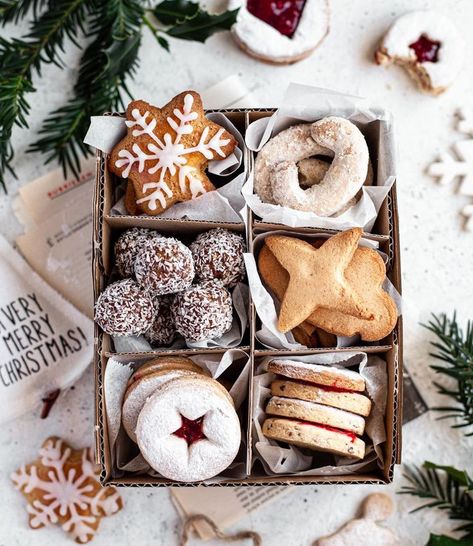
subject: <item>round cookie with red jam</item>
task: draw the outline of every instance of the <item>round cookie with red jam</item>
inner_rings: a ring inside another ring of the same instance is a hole
[[[171,309],[177,331],[189,342],[197,342],[212,339],[219,338],[231,328],[233,313],[232,299],[227,289],[219,281],[209,281],[204,283],[193,286],[186,290],[176,294]]]
[[[152,295],[157,296],[174,293],[184,290],[190,286],[194,277],[194,265],[191,250],[178,240],[171,238],[154,238],[146,241],[137,255],[134,265],[136,278],[139,284]]]
[[[230,0],[229,9],[239,8],[237,22],[232,28],[234,39],[241,49],[251,56],[263,61],[275,64],[290,64],[301,60],[309,56],[323,40],[329,31],[329,8],[327,0]]]
[[[108,335],[125,336],[140,335],[146,332],[151,326],[153,318],[154,312],[153,302],[147,293],[132,279],[125,279],[111,284],[102,292],[97,301],[95,307],[95,321]]]
[[[238,282],[242,280],[245,274],[245,268],[243,256],[245,249],[244,239],[241,235],[222,228],[217,228],[201,234],[200,234],[190,246],[194,262],[196,278],[200,281],[205,281],[218,280],[224,285],[230,287],[235,286]]]
[[[222,387],[216,381],[209,378],[188,376],[170,380],[160,387],[156,391],[146,402],[139,415],[136,430],[137,443],[144,458],[154,470],[166,478],[181,482],[194,482],[209,479],[219,474],[232,463],[238,452],[241,440],[241,432],[239,420],[233,405],[222,392]]]
[[[375,54],[375,61],[379,64],[385,66],[396,64],[404,68],[417,84],[420,90],[435,96],[444,92],[453,82],[460,72],[464,61],[465,47],[461,35],[451,20],[444,15],[432,10],[420,10],[408,13],[398,18],[385,35]]]
[[[153,230],[145,228],[134,227],[123,232],[117,240],[114,247],[115,263],[121,278],[134,277],[134,263],[137,256],[145,242],[155,238],[164,238],[161,234]]]

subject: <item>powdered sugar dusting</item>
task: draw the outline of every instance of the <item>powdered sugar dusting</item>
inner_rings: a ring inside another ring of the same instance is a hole
[[[230,465],[238,452],[241,439],[240,423],[234,408],[212,383],[211,379],[192,378],[173,379],[161,387],[156,392],[145,404],[139,416],[136,432],[139,447],[143,456],[154,469],[166,478],[181,481],[193,482],[208,479],[218,474]],[[194,421],[203,416],[203,431],[206,437],[188,446],[185,440],[173,434],[182,424],[182,416]]]

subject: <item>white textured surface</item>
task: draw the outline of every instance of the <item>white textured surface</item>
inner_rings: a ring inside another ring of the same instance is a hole
[[[430,405],[436,405],[440,400],[431,384],[433,374],[428,368],[428,334],[417,324],[428,319],[430,311],[450,311],[457,307],[461,317],[471,316],[472,300],[471,272],[473,268],[472,235],[461,231],[458,210],[468,202],[467,198],[454,195],[450,187],[440,187],[424,174],[425,166],[457,137],[453,125],[453,112],[473,95],[473,63],[468,63],[450,91],[437,99],[421,95],[402,71],[395,68],[385,70],[371,63],[374,46],[395,17],[409,10],[426,8],[448,9],[445,0],[397,0],[367,3],[362,0],[332,0],[331,33],[312,57],[297,65],[279,68],[255,62],[234,47],[228,34],[214,37],[205,45],[172,42],[172,56],[160,51],[148,34],[143,45],[141,67],[130,87],[135,96],[159,104],[186,87],[202,89],[235,72],[243,76],[261,105],[276,105],[287,82],[293,80],[366,96],[392,110],[396,121],[400,160],[398,185],[400,206],[405,305],[405,361]],[[0,449],[0,544],[7,546],[38,546],[71,544],[59,529],[29,531],[23,498],[9,486],[8,475],[12,470],[36,456],[37,450],[47,434],[56,434],[82,447],[93,442],[93,373],[91,369],[72,391],[62,395],[46,422],[31,415],[3,427]],[[353,516],[361,499],[375,488],[364,486],[311,487],[307,486],[283,497],[237,526],[258,529],[269,546],[309,546],[313,539],[329,532]],[[94,545],[124,546],[132,542],[141,546],[170,546],[175,545],[179,520],[164,489],[132,489],[123,491],[125,509],[118,515],[105,519]],[[31,132],[16,132],[18,182],[11,181],[9,197],[0,196],[1,232],[11,238],[20,230],[11,213],[11,199],[18,185],[49,171],[38,155],[24,156],[24,151],[47,112],[60,105],[70,90],[76,70],[68,68],[59,73],[55,66],[43,70],[44,79],[32,101]],[[430,414],[404,427],[404,459],[406,463],[419,463],[426,459],[471,468],[471,443]],[[428,530],[447,531],[451,526],[444,515],[433,512],[410,515],[406,512],[416,504],[412,498],[397,496],[398,514],[390,519],[406,546],[425,544]],[[473,47],[470,25],[473,14],[472,0],[451,0],[448,10],[467,41],[467,54]],[[398,468],[396,483],[385,490],[393,492],[402,485],[401,472]],[[74,67],[77,54],[74,50],[70,56],[69,67]]]

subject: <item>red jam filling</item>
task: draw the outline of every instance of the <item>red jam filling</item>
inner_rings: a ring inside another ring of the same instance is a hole
[[[353,443],[354,443],[357,438],[356,434],[352,432],[346,431],[333,427],[326,425],[304,421],[299,421],[298,424],[303,425],[307,425],[312,426],[330,431],[344,435],[349,437],[352,444]]]
[[[326,391],[345,393],[354,393],[357,391],[355,391],[337,386],[337,380],[332,384],[334,385],[323,385],[307,381],[299,380],[297,380],[297,383],[303,384],[309,386],[316,387]]]
[[[414,52],[419,63],[428,62],[438,62],[438,52],[441,46],[441,42],[430,39],[426,34],[422,34],[417,41],[409,45],[409,46]]]
[[[305,3],[305,0],[247,0],[247,8],[250,13],[259,19],[270,25],[282,34],[290,38],[294,35],[300,20]]]
[[[203,424],[204,416],[201,417],[195,420],[191,420],[181,415],[182,419],[182,423],[180,428],[173,433],[175,435],[186,440],[188,446],[198,441],[206,438],[206,437],[203,431]]]

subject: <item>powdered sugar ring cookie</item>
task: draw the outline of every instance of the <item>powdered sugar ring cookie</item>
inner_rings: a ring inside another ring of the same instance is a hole
[[[320,183],[305,189],[300,187],[297,160],[291,159],[284,161],[276,159],[271,171],[271,184],[273,200],[278,204],[297,210],[312,212],[320,216],[330,216],[336,213],[354,198],[363,185],[368,173],[369,151],[365,140],[359,129],[347,119],[336,117],[327,117],[312,124],[310,128],[310,136],[314,142],[322,148],[331,150],[334,158],[328,170]],[[296,140],[296,147],[301,142]]]
[[[266,0],[230,0],[229,9],[239,8],[237,21],[232,30],[234,38],[239,47],[248,54],[262,61],[277,64],[290,64],[303,59],[310,55],[323,40],[329,31],[329,8],[327,0],[307,0],[303,2],[290,2]]]
[[[177,370],[167,370],[148,374],[132,384],[126,389],[122,410],[122,423],[129,437],[136,443],[136,436],[135,431],[139,415],[147,399],[161,386],[172,379],[189,376],[198,376],[198,374],[192,371],[176,369]]]
[[[441,13],[431,10],[421,10],[408,13],[398,18],[387,32],[375,53],[375,59],[378,64],[383,65],[397,64],[406,69],[409,74],[417,83],[420,89],[433,95],[439,95],[450,86],[461,70],[463,63],[465,50],[462,37],[452,21]]]
[[[153,396],[146,402],[139,416],[136,432],[139,447],[143,456],[153,469],[166,478],[178,481],[193,482],[208,479],[220,473],[232,463],[238,452],[241,439],[241,433],[239,419],[233,406],[211,379],[183,377],[168,382],[157,390]]]

